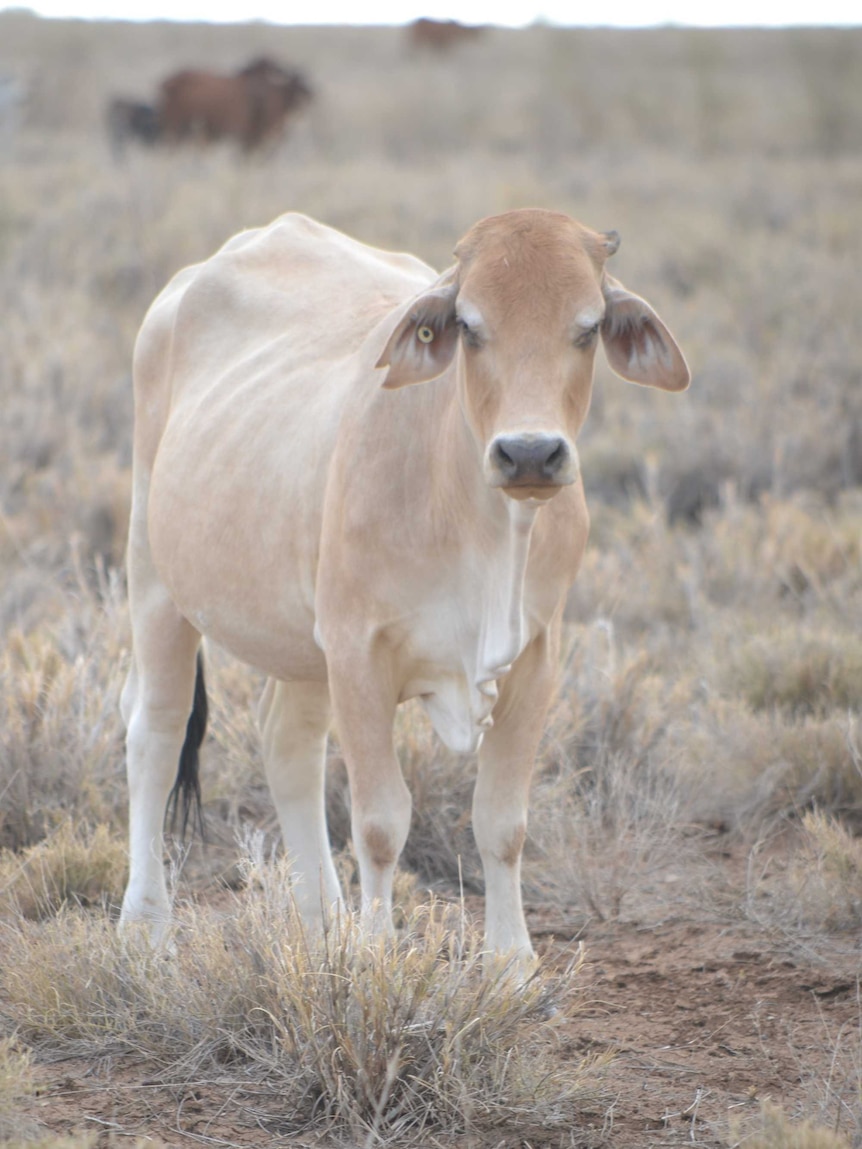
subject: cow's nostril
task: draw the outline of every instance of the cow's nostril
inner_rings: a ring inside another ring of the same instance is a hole
[[[559,440],[556,446],[547,457],[544,464],[545,472],[551,475],[555,473],[564,465],[568,453],[565,444],[563,440]]]
[[[518,462],[515,456],[515,452],[509,453],[499,440],[494,444],[492,453],[494,462],[504,474],[514,478],[519,468]]]

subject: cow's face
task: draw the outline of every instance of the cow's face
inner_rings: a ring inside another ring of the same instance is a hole
[[[435,377],[455,364],[462,408],[480,451],[486,481],[514,498],[548,499],[579,476],[575,441],[589,408],[596,346],[601,335],[611,367],[625,379],[673,390],[683,390],[689,383],[689,370],[672,336],[652,308],[605,273],[605,260],[618,248],[618,236],[598,234],[557,213],[527,209],[481,220],[456,246],[457,264],[412,304],[391,337],[377,365],[390,367],[384,386],[392,388]]]

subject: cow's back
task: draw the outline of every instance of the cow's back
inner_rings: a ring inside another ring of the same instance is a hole
[[[286,618],[292,633],[281,637],[310,662],[320,657],[311,639],[318,542],[328,468],[343,417],[380,386],[380,373],[374,371],[376,341],[365,346],[370,332],[397,306],[433,280],[435,273],[415,258],[378,252],[301,216],[288,214],[267,228],[239,234],[207,262],[182,271],[155,302],[142,327],[135,356],[136,413],[135,484],[149,488],[148,528],[153,559],[179,608],[200,628],[252,663],[281,676],[296,669],[275,664],[266,643]],[[227,603],[256,600],[257,628],[244,621],[244,637],[232,634]],[[282,597],[273,601],[272,588],[284,587]]]
[[[231,397],[248,390],[250,400],[272,372],[271,382],[281,393],[281,407],[291,393],[299,405],[319,393],[325,405],[340,408],[342,390],[351,388],[345,368],[375,324],[400,302],[409,298],[434,279],[435,272],[413,256],[377,251],[298,213],[288,213],[266,228],[248,230],[233,237],[210,260],[181,270],[154,301],[144,321],[136,344],[134,371],[138,421],[157,412],[161,417],[151,429],[160,438],[170,409],[201,403],[205,395]],[[327,388],[306,389],[305,379],[327,376]],[[352,373],[372,365],[357,363]]]

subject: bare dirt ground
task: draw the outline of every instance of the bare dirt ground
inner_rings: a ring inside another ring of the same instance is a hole
[[[528,907],[528,921],[545,969],[564,968],[582,942],[586,951],[581,1001],[564,1002],[549,1026],[561,1062],[581,1063],[582,1058],[610,1053],[614,1058],[600,1077],[598,1093],[582,1109],[579,1127],[525,1138],[500,1129],[455,1141],[428,1137],[428,1145],[488,1148],[554,1146],[627,1149],[680,1145],[715,1147],[738,1144],[731,1123],[743,1130],[757,1119],[763,1101],[773,1101],[791,1115],[819,1110],[821,1123],[852,1136],[859,1085],[857,1058],[847,1050],[862,1023],[858,978],[858,944],[846,937],[830,956],[806,954],[800,945],[738,915],[722,915],[692,900],[688,889],[675,909],[656,922],[650,905],[641,919],[583,923],[545,906]],[[251,1089],[238,1086],[235,1070],[228,1085],[213,1079],[179,1083],[165,1078],[157,1065],[121,1056],[98,1061],[69,1059],[38,1066],[39,1090],[31,1115],[44,1130],[63,1136],[98,1133],[98,1144],[122,1144],[129,1137],[150,1139],[167,1145],[306,1146],[337,1143],[321,1131],[299,1135],[278,1127]],[[729,888],[739,890],[748,852],[741,844],[728,847],[718,838],[712,858]],[[481,910],[480,899],[470,900],[470,912]]]

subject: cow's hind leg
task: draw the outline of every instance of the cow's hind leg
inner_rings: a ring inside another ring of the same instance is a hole
[[[121,912],[121,926],[144,922],[154,943],[160,942],[171,916],[163,862],[163,826],[167,804],[178,776],[178,765],[185,746],[187,785],[194,787],[197,773],[193,762],[202,734],[199,715],[201,691],[195,708],[196,657],[201,636],[178,612],[161,586],[151,584],[146,595],[132,595],[134,661],[121,697],[121,710],[127,728],[126,761],[129,792],[129,877]]]
[[[331,720],[329,694],[326,684],[310,682],[284,682],[269,678],[261,700],[259,715],[267,777],[278,815],[285,849],[289,856],[294,877],[293,894],[302,920],[311,925],[319,924],[334,906],[342,904],[341,890],[331,855],[325,813],[325,783],[326,743]]]

